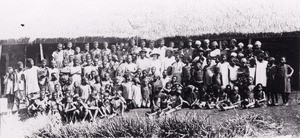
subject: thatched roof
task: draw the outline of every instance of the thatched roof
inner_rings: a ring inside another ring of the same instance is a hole
[[[0,39],[16,39],[24,37],[29,38],[31,42],[37,38],[56,38],[60,37],[67,38],[74,38],[88,36],[113,37],[124,38],[138,36],[145,39],[157,39],[163,37],[186,36],[198,36],[210,34],[218,35],[219,34],[246,34],[269,33],[300,32],[300,0],[229,0],[231,1],[223,0],[161,0],[96,0],[46,0],[11,0],[1,4],[0,13],[1,20],[0,23]],[[24,24],[23,28],[20,24]]]

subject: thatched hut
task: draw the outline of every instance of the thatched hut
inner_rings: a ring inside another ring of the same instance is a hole
[[[281,0],[246,0],[242,1],[236,0],[227,1],[207,0],[194,0],[186,2],[185,0],[120,0],[104,1],[92,0],[88,1],[80,0],[75,2],[71,0],[63,1],[56,0],[52,1],[18,0],[7,1],[4,7],[0,9],[1,17],[0,28],[1,32],[0,36],[2,47],[1,59],[0,64],[2,75],[8,66],[14,66],[18,60],[24,60],[24,57],[32,57],[37,60],[39,59],[39,45],[43,43],[45,54],[45,58],[49,57],[57,43],[66,43],[71,40],[76,45],[92,42],[96,40],[101,42],[105,40],[114,43],[128,38],[137,36],[144,39],[153,40],[160,38],[164,38],[168,41],[172,40],[176,42],[183,39],[189,38],[202,40],[206,38],[214,40],[228,40],[234,38],[246,44],[252,41],[261,40],[263,44],[263,48],[271,52],[275,57],[286,55],[290,64],[294,67],[296,72],[292,80],[294,88],[299,90],[300,69],[300,11],[299,9],[300,1],[296,0],[291,0],[287,1]]]

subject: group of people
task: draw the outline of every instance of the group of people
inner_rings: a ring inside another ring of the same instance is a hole
[[[65,122],[73,122],[85,120],[93,121],[97,117],[111,117],[117,115],[121,115],[126,111],[137,108],[149,108],[148,116],[158,116],[167,115],[182,108],[201,109],[212,109],[227,110],[237,108],[244,108],[265,107],[269,105],[278,105],[278,94],[282,95],[283,104],[288,106],[291,89],[290,79],[294,71],[292,67],[286,64],[286,58],[275,59],[270,53],[261,49],[262,45],[260,41],[245,46],[242,42],[235,40],[217,42],[206,39],[202,41],[189,39],[185,42],[181,41],[176,45],[171,40],[166,47],[164,39],[153,41],[140,40],[137,46],[135,39],[109,46],[109,42],[103,42],[101,49],[97,41],[93,42],[91,47],[88,42],[82,49],[78,46],[74,47],[71,41],[65,47],[60,42],[53,53],[50,61],[43,59],[39,67],[35,66],[34,61],[30,58],[26,59],[26,69],[20,60],[16,69],[9,67],[4,80],[5,88],[5,93],[8,99],[8,108],[12,109],[15,102],[18,109],[21,103],[26,103],[29,115],[48,114],[59,115]]]

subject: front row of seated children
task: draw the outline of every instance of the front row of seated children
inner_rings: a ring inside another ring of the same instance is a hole
[[[53,95],[46,97],[44,88],[42,89],[40,97],[29,100],[32,101],[28,107],[28,111],[30,115],[35,116],[39,114],[47,114],[58,115],[65,122],[77,122],[85,120],[92,121],[97,117],[103,118],[106,117],[110,118],[117,115],[123,115],[124,111],[126,108],[126,104],[125,100],[122,96],[122,92],[118,91],[113,94],[110,94],[110,91],[106,90],[104,94],[100,95],[94,91],[91,93],[87,99],[84,99],[77,94],[73,96],[70,95],[70,91],[63,94],[63,98],[56,92],[51,94]]]
[[[175,111],[179,110],[185,106],[194,109],[211,109],[215,108],[222,111],[238,108],[243,108],[243,109],[259,107],[267,107],[267,102],[266,97],[262,84],[253,85],[253,79],[249,77],[248,82],[249,84],[245,87],[239,87],[234,84],[233,88],[228,84],[223,91],[219,86],[215,85],[206,87],[206,86],[197,87],[190,85],[186,88],[190,88],[186,91],[182,90],[182,86],[179,84],[174,87],[171,83],[167,83],[165,87],[161,91],[158,95],[157,101],[154,101],[153,107],[150,113],[145,114],[148,116],[154,116],[158,117],[163,115],[167,115]]]
[[[158,117],[171,114],[172,113],[186,107],[193,109],[211,109],[215,108],[223,111],[241,107],[244,108],[265,107],[267,104],[266,96],[262,84],[253,85],[253,79],[249,77],[248,82],[249,84],[244,87],[234,85],[232,88],[229,84],[223,91],[218,85],[202,86],[198,87],[190,85],[185,88],[178,82],[168,82],[160,91],[155,94],[151,94],[150,101],[149,100],[151,112],[145,114],[148,116],[154,116]],[[107,88],[103,94],[95,91],[91,92],[85,100],[82,93],[75,93],[68,89],[63,93],[57,89],[57,92],[52,93],[51,96],[46,96],[44,88],[42,89],[40,97],[31,100],[28,110],[31,115],[42,114],[52,114],[60,115],[65,122],[76,122],[84,120],[94,121],[95,117],[112,117],[116,115],[123,115],[124,111],[128,108],[128,103],[122,96],[122,91],[114,91],[114,92]],[[141,100],[139,104],[144,103]]]

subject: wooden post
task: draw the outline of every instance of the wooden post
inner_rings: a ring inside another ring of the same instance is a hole
[[[42,61],[44,59],[43,48],[42,44],[40,42],[40,57]]]
[[[252,43],[252,39],[249,39],[248,42],[248,44],[251,44]]]

